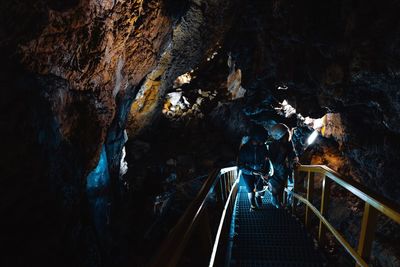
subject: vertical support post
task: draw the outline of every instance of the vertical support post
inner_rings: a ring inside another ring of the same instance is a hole
[[[229,194],[230,188],[229,177],[229,173],[225,173],[224,175],[225,187],[226,191],[225,189],[225,199],[227,199]]]
[[[374,239],[376,228],[378,216],[378,210],[373,207],[368,203],[366,201],[364,208],[364,213],[363,215],[361,229],[357,253],[363,258],[365,262],[369,262],[370,255],[372,247],[372,243]],[[357,263],[356,266],[360,266]]]
[[[314,190],[314,173],[313,173],[310,171],[308,171],[307,180],[307,192],[306,196],[308,201],[312,203]],[[305,211],[305,226],[308,227],[310,226],[311,214],[312,213],[307,205],[306,204]]]
[[[287,194],[285,190],[287,187],[287,180],[286,180],[284,185],[284,189],[282,193],[282,203],[285,208],[287,204]]]
[[[330,190],[331,180],[325,175],[323,178],[322,185],[321,206],[320,210],[321,214],[325,217],[326,216],[329,205],[330,197]],[[326,227],[322,221],[320,219],[319,226],[318,238],[320,245],[324,245],[325,239]]]
[[[232,175],[232,171],[229,171],[229,184],[230,188],[229,186],[230,189],[229,192],[232,188],[233,182],[232,183],[233,180]]]
[[[222,203],[224,203],[226,198],[225,195],[225,189],[224,174],[221,174],[219,179],[220,183],[220,187],[221,197]]]
[[[293,184],[293,188],[292,190],[294,194],[297,190],[297,182],[299,179],[299,169],[297,166],[294,171]],[[295,214],[296,210],[296,199],[292,194],[292,204],[291,202],[292,208],[292,213]]]
[[[227,174],[228,174],[228,186],[229,184],[228,188],[230,189],[228,191],[229,193],[232,187],[232,174],[230,170]]]
[[[216,202],[217,206],[219,211],[223,209],[223,202],[222,187],[221,178],[220,176],[217,178],[218,180],[215,186]]]

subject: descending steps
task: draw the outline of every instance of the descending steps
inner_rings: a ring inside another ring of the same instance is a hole
[[[313,241],[299,222],[289,213],[283,209],[276,209],[270,203],[270,195],[266,193],[263,199],[263,209],[255,211],[250,211],[250,206],[245,188],[241,185],[236,201],[235,208],[232,220],[232,229],[230,239],[234,241],[230,253],[230,266],[239,267],[275,266],[284,267],[315,267],[323,265],[322,257],[314,245]]]

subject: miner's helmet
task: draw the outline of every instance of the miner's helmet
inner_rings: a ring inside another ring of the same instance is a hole
[[[270,133],[271,137],[275,140],[279,140],[283,138],[284,136],[289,134],[289,129],[285,124],[279,123],[278,123],[271,128]]]
[[[252,130],[250,135],[250,139],[258,143],[265,143],[266,139],[267,141],[267,136],[268,136],[267,132],[263,126],[255,126]]]

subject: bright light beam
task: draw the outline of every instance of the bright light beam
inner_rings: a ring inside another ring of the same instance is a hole
[[[315,141],[318,136],[318,132],[317,130],[313,130],[315,131],[308,137],[307,141],[308,145],[310,145]]]

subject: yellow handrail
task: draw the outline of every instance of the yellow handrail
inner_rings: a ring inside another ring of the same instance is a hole
[[[203,185],[196,197],[186,210],[174,228],[170,232],[161,247],[156,256],[150,264],[151,267],[172,267],[179,266],[180,259],[188,245],[193,238],[196,231],[202,231],[203,239],[199,242],[207,242],[204,245],[206,251],[202,251],[208,259],[211,255],[213,248],[212,239],[213,237],[210,228],[207,210],[206,211],[207,197],[210,192],[214,190],[218,191],[217,197],[217,201],[225,203],[231,190],[236,189],[235,184],[237,169],[236,167],[228,167],[230,168],[216,169],[212,171]],[[234,201],[229,198],[230,209]],[[225,209],[220,211],[222,215],[226,208],[226,206]]]
[[[297,198],[300,201],[309,207],[314,213],[325,225],[342,245],[353,257],[361,266],[367,266],[367,264],[357,253],[345,239],[323,216],[318,209],[313,206],[309,201],[300,195],[293,192],[293,196]]]
[[[324,165],[302,165],[297,169],[300,171],[319,173],[325,175],[335,182],[354,194],[378,210],[382,213],[390,218],[396,222],[400,224],[400,208],[395,204],[371,191],[356,181],[345,178],[335,171]]]
[[[306,205],[305,224],[309,226],[309,209],[320,219],[319,230],[319,241],[323,243],[325,227],[332,233],[342,246],[346,249],[356,262],[356,266],[368,266],[367,262],[369,258],[376,228],[378,211],[400,224],[400,210],[399,206],[369,190],[358,182],[345,178],[335,171],[324,165],[301,165],[295,171],[295,186],[294,191],[296,191],[296,183],[300,172],[307,172],[307,187],[306,198],[293,191],[292,193],[295,198]],[[329,223],[325,217],[328,208],[330,184],[331,181],[335,182],[364,201],[365,205],[358,247],[357,251],[353,248],[337,230]],[[318,173],[323,174],[321,198],[321,209],[320,211],[311,203],[314,184],[314,173]],[[293,200],[292,205],[293,211],[295,211],[295,205]]]

